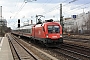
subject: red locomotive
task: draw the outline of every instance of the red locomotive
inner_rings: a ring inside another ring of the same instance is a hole
[[[20,31],[17,33],[17,34],[21,36],[23,36],[30,37],[32,41],[33,40],[38,41],[46,45],[57,45],[63,43],[62,31],[62,27],[59,23],[55,22],[52,21],[54,20],[48,20],[44,23],[39,23],[35,25],[32,25],[19,28],[19,30],[18,29],[16,30],[14,30],[15,35],[17,31]],[[16,32],[15,33],[15,31],[16,31]]]

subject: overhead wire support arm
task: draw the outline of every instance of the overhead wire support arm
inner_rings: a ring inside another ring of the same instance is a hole
[[[36,15],[36,25],[37,23],[38,18],[40,20],[41,17],[46,17],[42,15]],[[40,17],[40,18],[37,17],[41,16]]]

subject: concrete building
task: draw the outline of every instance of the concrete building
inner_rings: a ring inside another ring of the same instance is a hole
[[[78,15],[76,15],[76,18],[71,17],[66,19],[66,17],[63,22],[64,22],[64,29],[66,32],[70,32],[77,33],[75,32],[80,33],[87,33],[85,32],[89,33],[86,31],[89,31],[90,29],[89,24],[90,26],[90,12],[86,13],[82,13]]]

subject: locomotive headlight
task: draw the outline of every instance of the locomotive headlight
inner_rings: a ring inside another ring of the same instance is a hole
[[[62,37],[62,34],[60,34],[60,37]]]
[[[46,38],[48,38],[48,34],[46,34]]]

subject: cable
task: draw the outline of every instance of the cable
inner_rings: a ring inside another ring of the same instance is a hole
[[[26,3],[24,1],[15,15],[12,19],[13,20],[21,10],[22,10]],[[10,23],[13,21],[9,22]],[[15,21],[15,23],[14,26],[16,23]]]
[[[15,18],[18,13],[22,10],[26,3],[25,2],[23,3],[22,4],[20,8],[16,14],[15,15],[13,19]]]
[[[20,0],[19,0],[17,0],[15,4],[14,10],[17,10],[15,9],[19,6],[17,6],[19,1],[20,3]],[[13,13],[13,11],[10,11],[10,13]],[[11,15],[10,18],[12,17]]]
[[[44,2],[42,5],[43,6],[45,6]],[[45,3],[48,1],[49,0],[46,0]]]
[[[70,11],[65,11],[68,13],[76,10],[72,10]],[[62,13],[67,14],[65,12]],[[79,10],[78,8],[77,12]],[[80,14],[79,12],[78,14]]]
[[[63,3],[69,0],[66,0],[61,3]]]
[[[77,1],[78,0],[73,0],[64,5],[62,6],[65,6],[72,3]]]
[[[53,0],[51,0],[47,3],[49,3]],[[46,6],[48,4],[43,5]],[[47,0],[47,1],[48,1],[49,0]]]
[[[72,10],[80,7],[90,3],[90,2],[87,3],[82,5],[72,9]],[[69,3],[69,4],[76,1],[78,0],[74,0],[70,2]],[[54,8],[56,9],[60,9],[60,7],[58,8]],[[64,5],[62,6],[64,6],[68,5],[66,4]],[[69,12],[71,11],[66,11]],[[50,12],[50,11],[49,10],[49,12]],[[63,11],[63,13],[64,13],[64,12]]]
[[[85,5],[90,4],[90,2],[87,3],[82,5],[74,8],[72,10],[77,8],[81,8],[80,7]]]
[[[66,6],[66,5],[74,2],[78,0],[73,0],[68,3],[62,6]],[[53,8],[56,9],[60,8],[61,7],[55,8],[55,7],[59,5],[56,5],[56,6],[52,8],[48,10],[50,11],[49,12],[53,10]],[[70,0],[66,0],[61,3],[63,3],[67,1],[68,1]],[[45,12],[42,13],[47,14]]]
[[[86,3],[82,5],[78,6],[74,8],[69,11],[65,11],[68,12],[75,11],[73,10],[81,7],[82,6],[86,6],[84,5],[90,4],[90,2]],[[78,9],[78,10],[79,10],[80,9]]]

